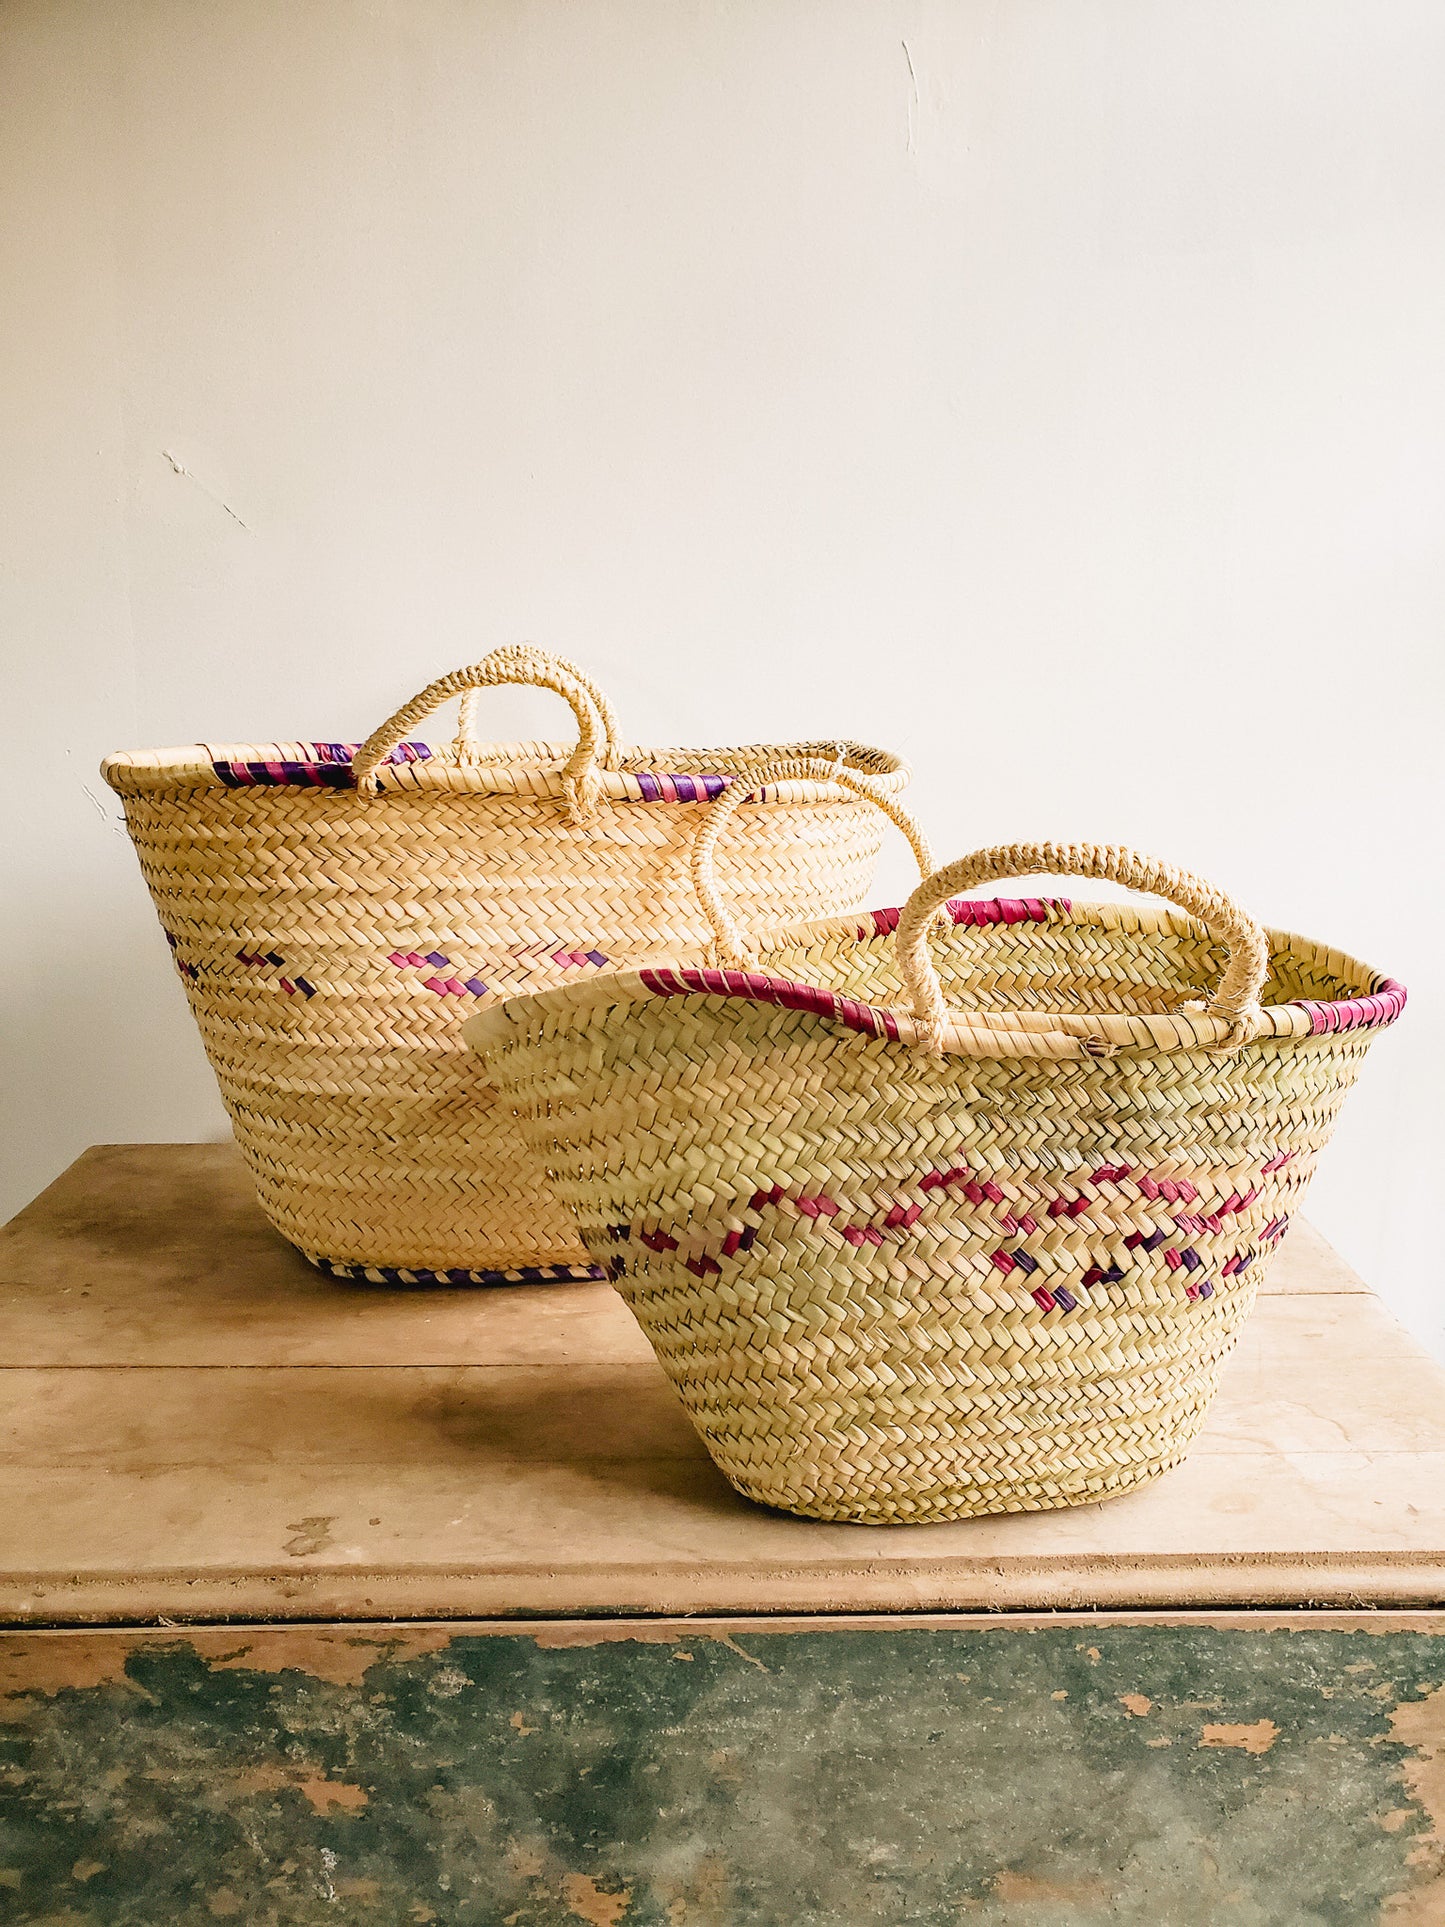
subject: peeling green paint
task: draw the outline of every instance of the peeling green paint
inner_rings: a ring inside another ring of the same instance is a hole
[[[513,1633],[405,1634],[337,1677],[265,1662],[265,1633],[237,1634],[232,1652],[176,1633],[168,1646],[137,1634],[120,1677],[18,1695],[0,1732],[0,1918],[49,1927],[311,1927],[577,1927],[965,1927],[973,1921],[1019,1927],[1205,1927],[1409,1927],[1445,1918],[1441,1836],[1426,1808],[1445,1748],[1445,1641],[1429,1634],[1061,1623],[1055,1626],[709,1632],[580,1643]]]

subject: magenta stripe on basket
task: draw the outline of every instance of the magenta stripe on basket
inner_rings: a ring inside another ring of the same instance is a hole
[[[1072,899],[953,899],[946,905],[956,925],[981,927],[1001,923],[1046,922],[1053,911],[1068,913],[1072,904]]]
[[[1026,921],[1045,922],[1053,912],[1067,914],[1073,905],[1071,899],[950,899],[945,906],[956,926],[984,927],[1000,924],[1015,924]],[[860,938],[889,935],[896,931],[902,911],[896,906],[871,910],[867,913],[872,925],[871,931],[864,929],[859,932]]]
[[[1326,1002],[1303,999],[1295,1000],[1297,1006],[1310,1014],[1312,1034],[1330,1033],[1363,1028],[1383,1027],[1393,1022],[1405,1008],[1407,994],[1403,986],[1391,979],[1379,979],[1374,993],[1363,997]]]
[[[834,1018],[852,1029],[874,1036],[882,1033],[896,1040],[898,1033],[894,1015],[825,989],[759,973],[692,968],[646,968],[639,973],[643,985],[654,994],[664,996],[702,994],[726,996]]]

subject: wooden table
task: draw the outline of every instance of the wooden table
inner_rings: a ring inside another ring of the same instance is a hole
[[[734,1496],[709,1464],[623,1304],[605,1285],[437,1291],[344,1285],[312,1271],[261,1220],[230,1146],[95,1147],[0,1235],[4,1352],[0,1521],[0,1690],[10,1717],[0,1798],[0,1911],[34,1923],[421,1922],[642,1927],[985,1923],[1445,1923],[1445,1378],[1306,1225],[1291,1231],[1190,1462],[1148,1490],[1094,1508],[929,1527],[834,1527],[771,1514]]]

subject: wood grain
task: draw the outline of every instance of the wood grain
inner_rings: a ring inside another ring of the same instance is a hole
[[[102,1147],[87,1154],[0,1236],[0,1284],[11,1364],[1,1373],[0,1614],[31,1624],[212,1617],[365,1619],[543,1614],[935,1611],[1082,1607],[1435,1605],[1445,1598],[1445,1378],[1318,1240],[1290,1233],[1273,1292],[1262,1297],[1189,1462],[1142,1492],[1095,1507],[926,1527],[824,1526],[761,1510],[734,1495],[709,1463],[622,1302],[604,1285],[439,1292],[348,1286],[318,1276],[263,1226],[227,1146]]]

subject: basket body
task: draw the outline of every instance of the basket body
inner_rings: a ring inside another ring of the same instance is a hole
[[[706,933],[688,875],[688,851],[704,803],[727,784],[694,752],[628,752],[640,773],[609,772],[592,820],[570,821],[557,772],[566,750],[553,744],[512,745],[464,767],[423,745],[404,744],[386,768],[378,795],[359,795],[350,777],[351,746],[307,743],[155,752],[109,759],[103,774],[124,799],[127,825],[261,1203],[272,1224],[317,1264],[387,1282],[468,1282],[597,1275],[568,1215],[459,1037],[462,1017],[497,998],[698,946]],[[746,807],[739,816],[737,892],[764,919],[829,911],[862,900],[876,860],[882,828],[864,805],[796,785]],[[907,769],[879,753],[861,766],[901,786]],[[766,750],[716,752],[738,764]]]
[[[832,923],[764,948],[750,975],[678,967],[509,1005],[467,1028],[502,1090],[517,1103],[596,1257],[629,1301],[717,1465],[746,1496],[805,1516],[872,1523],[917,1522],[1085,1503],[1129,1490],[1178,1462],[1198,1429],[1229,1351],[1377,1026],[1391,1019],[1404,993],[1335,953],[1272,933],[1271,1035],[1226,1053],[1180,1048],[1123,1048],[1113,1056],[929,1055],[897,1037],[891,912],[857,924]],[[951,1004],[1056,1008],[1164,1011],[1198,993],[1218,971],[1218,954],[1199,925],[1171,913],[1017,900],[951,905],[955,927],[932,947]]]

